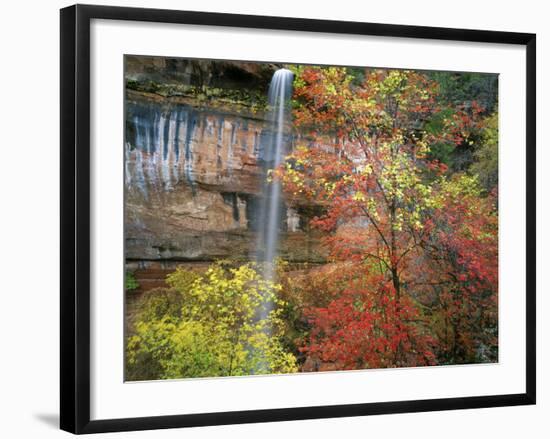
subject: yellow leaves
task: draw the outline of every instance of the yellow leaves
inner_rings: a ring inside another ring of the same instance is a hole
[[[212,265],[202,274],[179,268],[167,278],[172,290],[155,292],[158,299],[147,303],[152,309],[139,313],[135,327],[136,333],[127,340],[128,363],[132,368],[139,369],[144,367],[144,362],[154,369],[146,379],[239,375],[255,373],[287,373],[296,371],[296,360],[292,354],[285,351],[281,342],[283,323],[281,319],[285,302],[278,298],[283,286],[262,277],[260,265],[249,263],[235,266],[223,261]]]
[[[337,93],[336,88],[334,84],[327,84],[326,87],[326,92],[329,94],[335,94]]]
[[[363,174],[361,175],[367,176],[371,175],[373,172],[373,168],[372,164],[368,163],[363,167],[363,168],[361,172]]]
[[[346,174],[341,177],[341,179],[345,184],[352,183],[356,180],[350,175]]]
[[[355,201],[359,201],[361,202],[366,200],[366,198],[362,191],[358,191],[356,192],[355,192],[352,198]]]
[[[467,196],[478,197],[481,195],[481,187],[480,187],[477,175],[473,175],[459,174],[461,175],[456,175],[450,180],[442,177],[439,183],[442,193],[449,197],[455,198]]]
[[[191,271],[185,270],[181,267],[178,267],[175,271],[167,276],[167,283],[172,287],[182,291],[187,291],[198,277],[197,273]]]
[[[398,231],[402,231],[403,227],[404,220],[402,211],[398,211],[395,215],[395,218],[391,224],[393,230]]]
[[[408,71],[394,70],[389,70],[385,76],[380,83],[380,92],[384,95],[390,95],[395,97],[400,95],[405,87],[409,72]]]
[[[417,205],[412,212],[409,213],[409,217],[408,220],[412,227],[416,230],[420,230],[424,227],[421,221],[421,213],[422,209]]]
[[[336,187],[336,183],[334,182],[324,182],[323,185],[325,191],[329,196],[333,195],[334,191]]]
[[[369,198],[367,201],[366,206],[370,216],[375,220],[378,221],[380,220],[380,216],[378,212],[377,205],[376,201],[372,198]]]
[[[292,183],[299,188],[303,188],[304,184],[303,178],[301,173],[294,169],[290,162],[285,162],[285,169],[283,177],[283,181],[288,183]]]

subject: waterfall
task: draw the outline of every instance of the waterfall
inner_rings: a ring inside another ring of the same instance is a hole
[[[273,280],[274,274],[273,263],[277,255],[282,210],[281,185],[278,181],[268,182],[267,170],[276,168],[281,165],[287,152],[289,119],[290,115],[289,106],[292,89],[293,73],[286,69],[280,69],[275,72],[270,85],[268,97],[269,113],[268,117],[271,127],[269,139],[262,154],[266,171],[266,177],[263,188],[263,202],[261,203],[259,240],[258,245],[258,260],[264,264],[264,277],[269,280]]]

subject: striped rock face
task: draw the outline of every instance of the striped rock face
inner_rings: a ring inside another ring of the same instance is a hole
[[[206,261],[227,257],[250,258],[256,249],[258,232],[261,228],[262,185],[265,179],[265,168],[273,164],[269,146],[273,135],[272,123],[261,115],[253,116],[229,109],[211,108],[165,99],[155,98],[133,91],[128,93],[126,107],[125,166],[125,234],[127,259],[149,261],[159,260]],[[279,226],[281,233],[280,256],[295,262],[318,261],[324,259],[317,238],[313,232],[305,232],[307,220],[299,211],[282,204],[279,215]]]

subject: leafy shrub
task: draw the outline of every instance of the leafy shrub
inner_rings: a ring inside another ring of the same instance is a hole
[[[215,263],[202,275],[180,268],[166,278],[171,289],[158,291],[144,303],[136,324],[136,335],[129,337],[127,345],[127,379],[133,380],[168,379],[172,378],[228,376],[274,373],[289,373],[297,371],[295,356],[285,349],[282,340],[284,324],[281,318],[285,304],[278,296],[282,286],[261,278],[256,265],[251,263],[232,268],[223,263]]]
[[[135,290],[139,288],[139,284],[137,280],[132,272],[126,272],[125,279],[125,288],[127,291],[131,291]]]

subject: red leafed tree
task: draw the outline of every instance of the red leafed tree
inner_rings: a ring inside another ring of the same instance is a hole
[[[425,279],[432,286],[436,303],[432,302],[433,328],[440,342],[438,346],[438,354],[442,361],[454,363],[496,359],[498,337],[497,327],[498,255],[498,220],[496,205],[496,190],[486,197],[480,197],[477,191],[471,192],[464,185],[464,181],[451,181],[442,188],[444,202],[442,209],[437,209],[427,223],[430,230],[429,236],[424,240],[423,247],[428,257],[428,268],[419,279]]]
[[[354,84],[346,69],[306,67],[296,70],[294,122],[304,134],[298,141],[298,146],[275,175],[282,180],[290,204],[315,203],[322,206],[324,212],[311,220],[311,225],[327,232],[325,244],[334,263],[346,262],[345,276],[339,276],[326,292],[333,299],[326,307],[306,309],[312,329],[303,349],[306,354],[350,368],[404,366],[431,364],[437,361],[465,362],[476,356],[480,350],[494,346],[494,330],[491,337],[479,337],[495,319],[497,263],[497,219],[494,199],[483,197],[475,176],[459,175],[450,178],[445,174],[446,166],[430,158],[431,144],[442,143],[461,144],[473,127],[479,129],[478,106],[471,106],[472,110],[442,108],[436,103],[437,85],[416,71],[370,70],[361,86]]]
[[[302,350],[308,355],[323,363],[333,363],[338,370],[348,369],[389,367],[399,365],[426,365],[435,364],[435,357],[433,351],[435,341],[419,323],[421,319],[413,301],[406,297],[398,298],[393,284],[375,269],[367,271],[364,265],[353,263],[338,266],[338,270],[331,274],[330,285],[331,300],[326,307],[313,307],[305,310],[312,328],[307,343]]]

